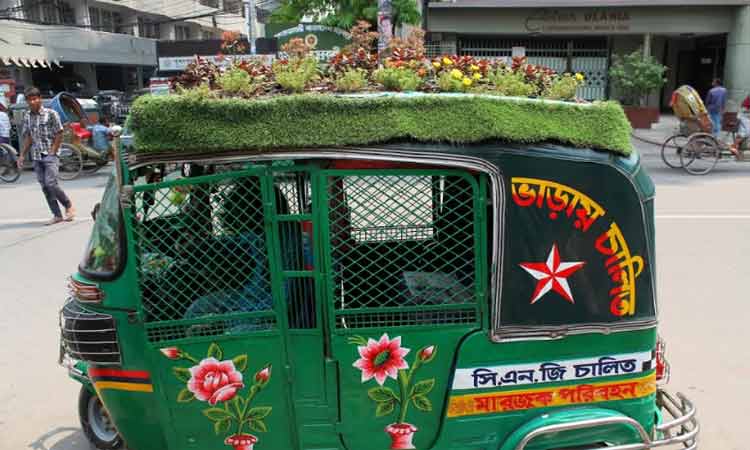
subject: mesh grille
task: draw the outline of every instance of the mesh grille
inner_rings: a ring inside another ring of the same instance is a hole
[[[163,324],[152,324],[147,327],[147,334],[149,341],[153,342],[168,341],[186,338],[211,336],[232,335],[251,332],[266,331],[274,329],[276,325],[274,316],[264,316],[262,317],[224,318],[203,321],[198,324],[193,323],[161,325]]]
[[[199,183],[174,185],[170,188],[144,190],[136,193],[136,222],[134,228],[140,285],[147,322],[182,320],[211,317],[215,322],[205,326],[205,331],[195,331],[201,327],[180,325],[168,326],[162,331],[151,329],[148,335],[153,339],[160,339],[165,336],[206,335],[224,334],[229,330],[252,330],[254,327],[231,326],[214,316],[270,310],[272,306],[271,286],[264,230],[264,220],[260,178],[252,176],[242,177],[227,177]]]
[[[332,281],[335,311],[356,309],[362,311],[361,317],[354,317],[347,310],[346,327],[452,323],[449,315],[456,312],[420,312],[378,313],[367,309],[395,307],[416,309],[437,306],[476,305],[475,232],[474,185],[469,178],[458,175],[426,176],[405,174],[401,175],[353,175],[328,177],[330,240],[333,268]],[[474,316],[462,316],[455,319],[462,323],[475,320]],[[337,327],[342,327],[345,319],[338,319]]]
[[[342,329],[351,328],[379,328],[396,325],[403,326],[467,324],[475,323],[477,320],[477,313],[475,308],[468,309],[425,311],[409,311],[375,312],[361,313],[337,317],[336,322],[336,328]]]

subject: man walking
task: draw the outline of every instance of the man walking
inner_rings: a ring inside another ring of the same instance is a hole
[[[722,129],[721,125],[722,117],[726,104],[727,96],[727,90],[723,87],[719,78],[714,78],[712,85],[713,86],[709,91],[706,98],[706,107],[713,125],[713,134],[718,137]]]
[[[64,221],[70,221],[74,220],[75,210],[72,203],[58,183],[59,160],[58,152],[62,139],[63,128],[57,112],[43,106],[40,91],[32,86],[25,91],[25,96],[29,109],[24,115],[21,139],[21,152],[18,162],[19,168],[22,167],[25,156],[30,150],[33,163],[33,168],[53,216],[47,225],[51,225]],[[65,214],[64,219],[58,202],[65,206]]]

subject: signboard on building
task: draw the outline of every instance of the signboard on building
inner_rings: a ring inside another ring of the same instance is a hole
[[[246,55],[199,55],[199,57],[220,66],[229,65],[234,61],[259,60],[269,65],[274,59],[273,55]],[[191,63],[195,62],[197,56],[158,57],[159,67],[159,71],[165,72],[178,71],[183,71]]]
[[[298,24],[294,25],[284,24],[266,24],[266,34],[268,38],[276,38],[279,49],[292,39],[297,38],[303,39],[307,45],[313,48],[313,54],[319,59],[328,59],[351,42],[351,35],[346,31],[338,28],[325,26],[318,24]]]
[[[569,32],[573,33],[588,32],[626,32],[630,30],[631,22],[631,13],[627,10],[602,9],[584,10],[572,10],[544,9],[528,15],[524,23],[527,32]]]

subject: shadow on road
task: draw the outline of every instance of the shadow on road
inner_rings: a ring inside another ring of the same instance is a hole
[[[41,229],[45,226],[46,220],[34,220],[26,222],[2,223],[0,223],[0,231],[20,229]]]
[[[82,429],[69,427],[58,427],[42,435],[33,442],[29,444],[28,448],[35,450],[89,450],[91,447],[88,441],[81,430]]]

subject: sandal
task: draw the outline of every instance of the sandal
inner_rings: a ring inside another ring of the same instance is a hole
[[[55,225],[55,224],[63,222],[63,218],[55,216],[53,218],[43,224],[46,226],[48,226]]]
[[[72,205],[68,208],[66,208],[65,216],[64,220],[69,222],[74,220],[75,216],[75,209]]]

